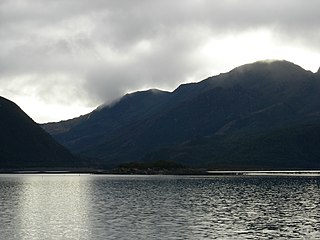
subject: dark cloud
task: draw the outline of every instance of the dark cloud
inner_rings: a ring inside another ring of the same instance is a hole
[[[211,63],[206,64],[198,50],[212,39],[220,39],[227,36],[267,29],[278,43],[294,43],[319,52],[320,30],[319,26],[320,18],[320,1],[316,0],[267,0],[263,1],[251,0],[198,0],[157,1],[148,0],[3,0],[0,3],[0,87],[23,95],[27,91],[39,96],[44,101],[58,101],[64,104],[73,100],[91,107],[105,101],[111,101],[126,92],[143,88],[156,87],[171,89],[183,82],[193,80],[207,73],[209,67],[219,66],[229,60],[225,57],[233,56],[228,50],[212,52]]]

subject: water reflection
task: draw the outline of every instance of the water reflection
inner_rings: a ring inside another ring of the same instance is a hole
[[[193,177],[171,176],[37,176],[30,176],[0,177],[0,205],[2,213],[0,217],[0,223],[3,227],[0,231],[2,239],[218,239],[286,239],[290,238],[303,239],[320,239],[319,205],[320,197],[319,178],[305,177]]]
[[[3,177],[0,186],[7,185],[5,188],[12,188],[12,192],[7,191],[3,196],[7,201],[1,205],[6,209],[11,211],[11,217],[6,216],[1,216],[1,224],[4,221],[10,221],[9,226],[4,234],[8,237],[2,239],[86,239],[89,234],[87,219],[87,196],[88,192],[87,181],[83,181],[79,176],[39,175],[27,175],[25,176],[11,176],[3,181]],[[3,184],[4,181],[8,184]]]
[[[99,235],[100,239],[108,238],[113,239],[138,239],[190,239],[208,238],[239,239],[299,238],[310,238],[315,239],[320,236],[318,214],[319,216],[319,183],[317,179],[303,178],[248,177],[240,178],[221,178],[151,177],[118,177],[108,178],[107,182],[105,177],[95,180],[95,195],[91,202],[91,206],[95,206],[98,211],[93,211],[90,215],[90,220]]]
[[[23,184],[18,180],[14,178],[10,178],[6,176],[1,177],[0,190],[0,233],[1,238],[6,239],[14,239],[16,235],[15,229],[19,220],[19,208],[18,210],[19,202],[19,191],[23,188]]]
[[[292,238],[309,238],[314,239],[320,236],[319,227],[319,219],[316,217],[319,213],[318,202],[319,204],[319,185],[304,179],[284,178],[232,178],[228,179],[221,179],[221,184],[214,186],[210,183],[211,194],[208,187],[203,195],[212,197],[209,201],[199,204],[206,209],[195,208],[199,210],[197,215],[198,223],[193,226],[195,233],[203,237],[210,236],[222,236],[225,238],[265,239],[272,238],[281,238],[285,239]]]

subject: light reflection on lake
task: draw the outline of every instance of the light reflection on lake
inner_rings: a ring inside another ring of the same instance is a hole
[[[83,175],[0,175],[0,239],[215,239],[268,239],[272,238],[283,239],[294,238],[301,239],[320,239],[320,223],[319,219],[320,209],[320,178],[314,177],[261,177],[253,176],[239,177],[142,176]]]
[[[82,181],[82,177],[76,176],[40,175],[7,175],[0,177],[1,211],[5,210],[6,214],[0,216],[0,223],[2,227],[0,231],[1,235],[1,239],[76,239],[89,237],[87,225],[87,200],[85,199],[88,193],[87,185],[87,181]]]

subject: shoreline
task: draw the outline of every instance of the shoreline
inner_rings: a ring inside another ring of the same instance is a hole
[[[320,176],[320,170],[217,170],[195,169],[177,169],[173,170],[159,169],[155,170],[155,169],[142,170],[136,169],[128,169],[124,171],[123,169],[104,170],[96,169],[87,169],[49,170],[12,170],[7,170],[1,169],[0,174],[30,174],[39,175],[43,174],[50,175],[50,174],[55,175],[81,174],[100,175],[192,175],[215,176]]]

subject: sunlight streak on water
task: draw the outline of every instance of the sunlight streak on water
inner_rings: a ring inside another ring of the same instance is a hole
[[[6,202],[10,206],[9,210],[13,211],[14,221],[8,223],[1,234],[1,237],[8,236],[2,239],[81,239],[85,239],[89,236],[87,227],[87,190],[86,181],[82,181],[79,176],[39,175],[27,175],[18,177],[10,177],[6,179],[1,178],[1,186],[4,184],[13,191],[7,192],[14,202]]]

